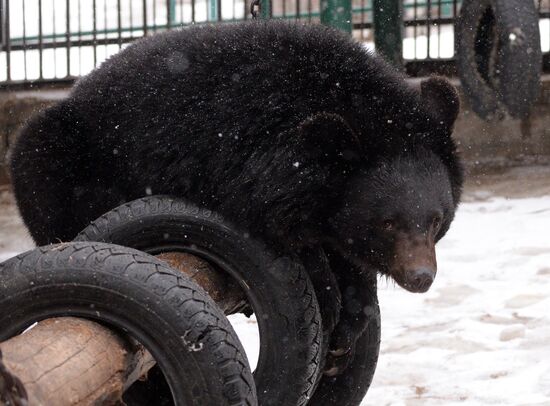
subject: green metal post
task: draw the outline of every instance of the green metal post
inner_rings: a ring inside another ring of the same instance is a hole
[[[260,3],[260,18],[265,19],[270,19],[271,17],[271,0],[261,0]]]
[[[403,52],[402,48],[403,34],[403,6],[401,0],[373,0],[373,15],[374,25],[375,47],[377,52],[385,57],[389,61],[399,67],[403,67]]]
[[[321,23],[344,31],[350,33],[352,32],[352,0],[321,0]]]
[[[176,15],[176,0],[168,0],[168,26],[169,28],[175,25]]]
[[[208,20],[211,21],[218,21],[219,17],[218,2],[218,0],[209,0],[208,15]]]

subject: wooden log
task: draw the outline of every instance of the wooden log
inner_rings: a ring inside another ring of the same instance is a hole
[[[27,394],[30,405],[107,405],[120,403],[123,392],[137,380],[144,377],[149,369],[155,365],[155,361],[144,347],[127,338],[116,334],[100,324],[84,319],[67,317],[49,319],[41,322],[25,333],[0,344],[6,376],[10,378],[16,377],[20,380]],[[243,292],[231,278],[194,256],[182,253],[166,253],[158,256],[172,267],[188,275],[208,292],[227,315],[246,305],[246,298]],[[8,398],[10,388],[0,386],[0,406],[3,398]],[[0,373],[0,383],[4,381]]]
[[[25,389],[19,379],[11,374],[6,368],[2,361],[2,354],[0,351],[0,405],[4,405],[17,406],[25,404],[28,397]]]
[[[128,340],[114,333],[104,326],[88,320],[69,317],[50,319],[41,322],[26,333],[13,338],[1,345],[5,367],[21,381],[28,395],[30,405],[69,405],[112,404],[121,398],[123,392],[130,384],[149,370],[155,363],[151,355],[140,346],[135,346]]]
[[[245,294],[236,282],[227,274],[217,270],[206,262],[195,256],[189,254],[177,252],[159,254],[158,258],[168,263],[171,267],[180,271],[188,275],[191,279],[205,290],[208,294],[224,312],[226,315],[235,313],[243,308],[247,303]]]

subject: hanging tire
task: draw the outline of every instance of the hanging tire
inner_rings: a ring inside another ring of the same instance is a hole
[[[465,94],[473,110],[482,118],[489,119],[502,117],[506,111],[513,117],[520,118],[528,115],[532,106],[539,95],[542,64],[542,54],[540,45],[539,16],[533,1],[527,0],[463,0],[460,16],[456,20],[455,28],[457,55],[457,68]]]
[[[163,262],[143,253],[123,247],[99,243],[78,242],[49,246],[33,250],[0,264],[0,342],[20,333],[34,322],[53,317],[74,316],[97,320],[127,333],[141,343],[151,352],[164,374],[176,405],[257,405],[254,383],[244,351],[229,322],[204,291],[179,272],[168,267]]]
[[[197,256],[231,275],[242,287],[257,318],[260,340],[260,351],[257,367],[254,373],[259,404],[263,406],[272,405],[280,406],[305,405],[310,397],[320,370],[322,330],[319,309],[311,282],[302,266],[286,257],[277,257],[264,246],[236,228],[211,211],[198,208],[184,201],[165,196],[151,196],[125,204],[100,217],[79,234],[76,239],[80,240],[109,242],[130,247],[156,255],[167,252],[186,252]]]
[[[371,384],[375,372],[379,354],[381,335],[381,320],[377,294],[377,286],[376,275],[369,281],[368,294],[365,304],[369,311],[368,315],[369,319],[368,325],[362,335],[356,340],[354,355],[348,366],[341,375],[331,377],[323,375],[311,399],[311,405],[320,406],[330,406],[334,405],[349,406],[357,406],[361,404]],[[324,340],[323,346],[328,348],[329,342]]]

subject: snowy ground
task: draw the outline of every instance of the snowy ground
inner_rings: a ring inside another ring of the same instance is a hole
[[[411,294],[382,281],[379,293],[382,316],[382,344],[379,364],[370,390],[363,405],[442,405],[463,404],[550,405],[550,167],[531,168],[515,169],[498,174],[475,178],[470,181],[463,204],[450,231],[438,247],[439,269],[435,284],[426,295]],[[0,190],[0,261],[33,246],[26,236],[9,194]],[[256,359],[258,347],[255,322],[237,317],[235,324],[252,362]]]

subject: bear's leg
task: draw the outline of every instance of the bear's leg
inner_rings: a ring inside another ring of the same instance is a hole
[[[374,313],[371,311],[372,299],[369,295],[376,294],[376,275],[360,270],[337,254],[331,252],[329,256],[331,267],[338,281],[338,285],[342,296],[342,308],[337,326],[332,334],[325,369],[325,374],[331,376],[337,375],[343,372],[347,367],[354,355],[355,343],[365,330]]]
[[[300,258],[312,282],[318,300],[321,313],[324,334],[329,337],[338,323],[342,307],[342,300],[337,280],[332,270],[327,256],[323,248],[319,247],[307,247],[302,250],[300,254]]]

